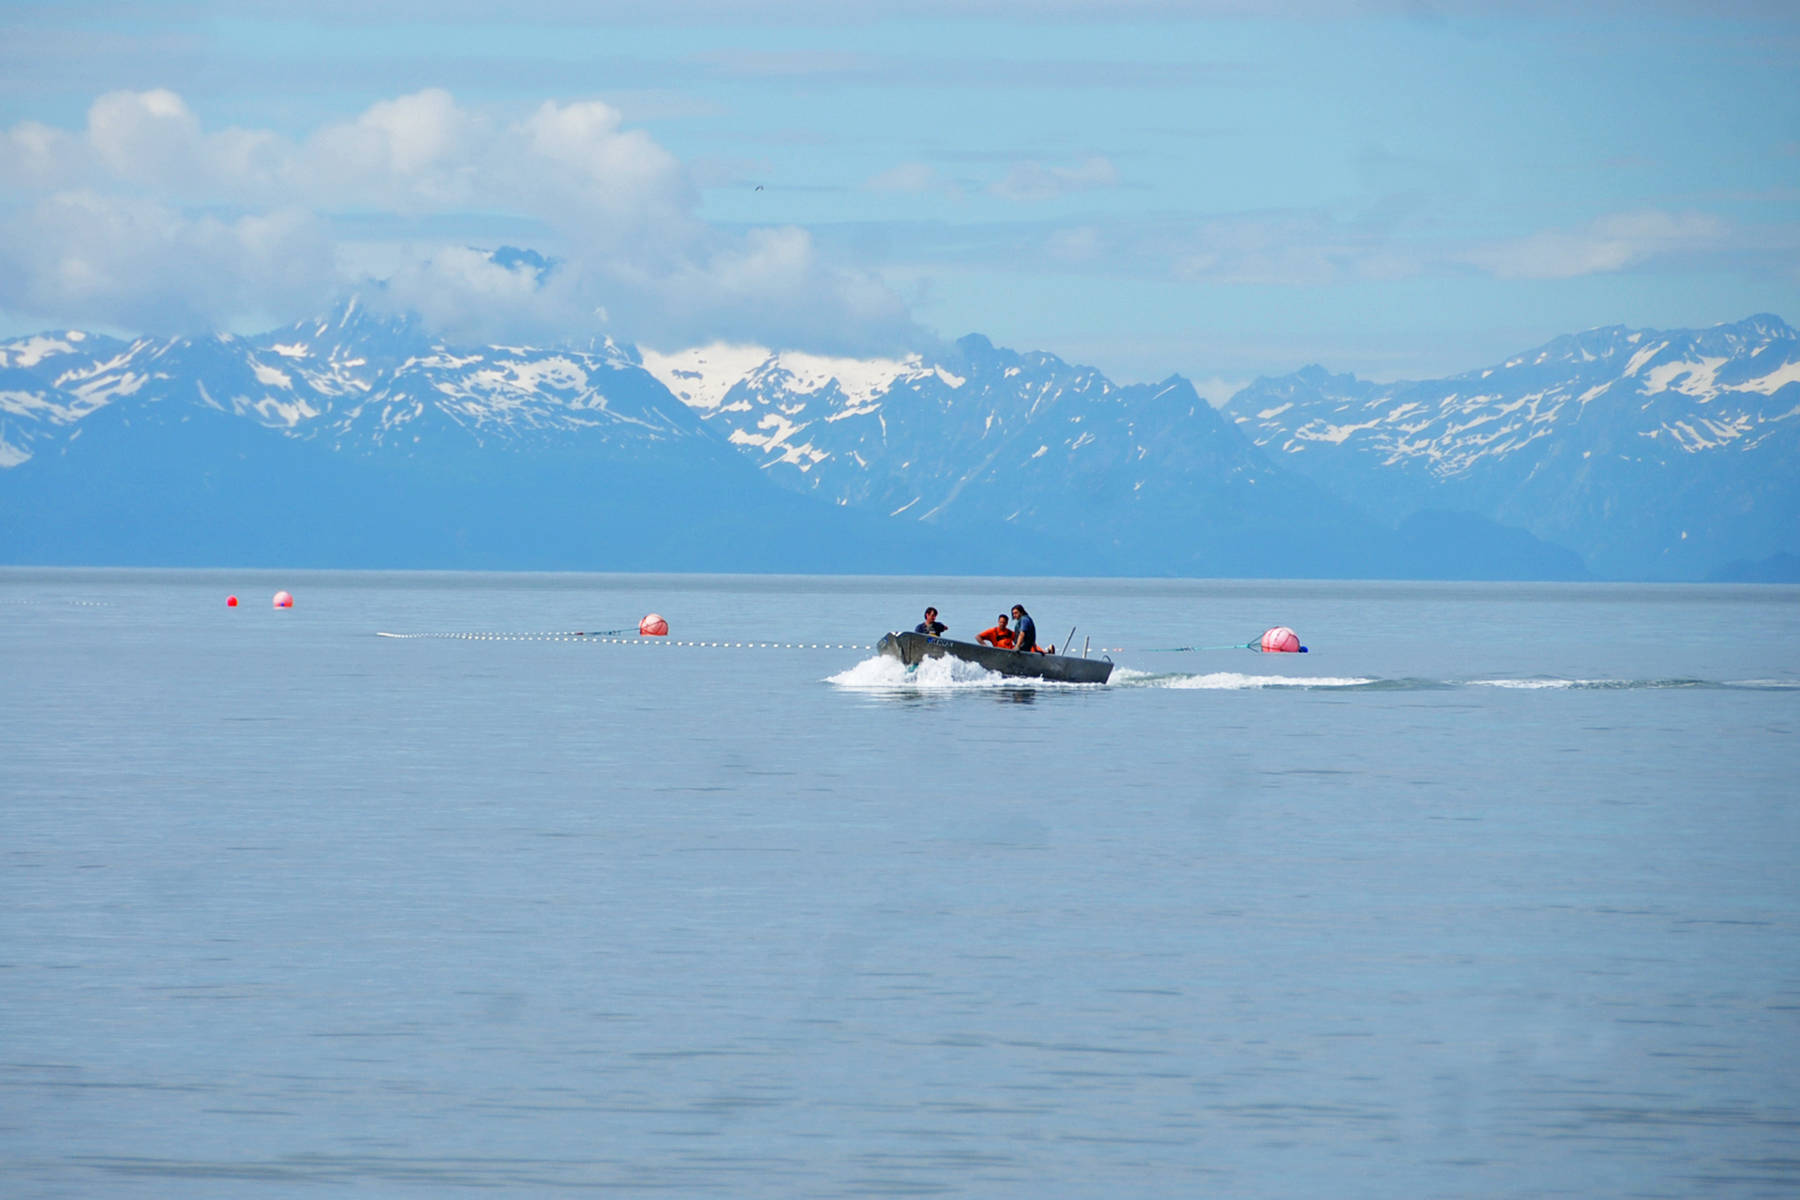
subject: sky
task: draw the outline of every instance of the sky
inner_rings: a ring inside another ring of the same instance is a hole
[[[1216,401],[1243,382],[1314,363],[1376,379],[1423,378],[1479,367],[1566,333],[1596,326],[1699,327],[1769,312],[1800,322],[1800,5],[1747,0],[1550,3],[1108,0],[635,1],[143,2],[0,3],[0,335],[66,327],[133,334],[263,330],[317,314],[354,291],[415,313],[449,338],[579,344],[601,335],[666,352],[721,340],[844,355],[927,351],[965,333],[1095,366],[1124,383],[1184,374]]]

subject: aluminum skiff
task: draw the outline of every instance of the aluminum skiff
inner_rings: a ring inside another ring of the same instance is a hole
[[[897,659],[908,667],[915,667],[926,658],[951,657],[978,665],[988,670],[1008,676],[1074,683],[1106,683],[1113,668],[1110,659],[1015,651],[911,632],[887,633],[876,646],[879,653]]]

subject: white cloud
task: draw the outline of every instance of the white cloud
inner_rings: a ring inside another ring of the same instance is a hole
[[[1358,265],[1371,248],[1370,237],[1314,212],[1237,215],[1205,221],[1172,237],[1166,245],[1147,247],[1151,261],[1166,262],[1169,273],[1179,281],[1229,284],[1309,286],[1327,284],[1360,274]]]
[[[677,159],[642,131],[623,129],[621,114],[599,101],[560,105],[545,103],[505,139],[495,164],[509,185],[498,201],[553,221],[586,245],[641,251],[680,243],[701,233],[693,214],[698,193]]]
[[[566,276],[541,281],[532,264],[500,265],[483,251],[464,246],[445,246],[404,260],[386,277],[386,288],[372,301],[379,307],[417,314],[428,327],[456,341],[528,341],[541,338],[546,329],[570,329],[584,323],[594,332],[592,314],[581,314],[578,299],[570,294]]]
[[[24,121],[0,134],[0,186],[32,190],[65,186],[76,182],[81,174],[79,163],[82,153],[76,136],[33,121]]]
[[[1003,178],[991,185],[989,190],[1000,198],[1018,201],[1040,201],[1053,199],[1071,192],[1116,186],[1118,179],[1117,171],[1109,159],[1096,155],[1073,167],[1056,167],[1034,162],[1016,164]]]
[[[921,195],[936,191],[951,190],[952,186],[936,168],[924,163],[908,162],[879,173],[867,180],[864,185],[869,191]]]
[[[103,95],[90,107],[86,140],[100,163],[120,179],[147,184],[167,184],[190,177],[200,163],[203,141],[199,122],[179,96],[164,88],[140,93],[116,92]]]
[[[85,130],[66,131],[27,121],[4,131],[0,221],[0,306],[18,316],[163,331],[239,322],[252,312],[287,319],[308,315],[330,294],[363,282],[350,264],[385,258],[389,299],[409,304],[437,326],[467,336],[586,338],[611,314],[617,336],[673,345],[675,330],[700,340],[729,335],[800,347],[887,345],[911,327],[901,302],[874,277],[834,267],[800,229],[757,229],[735,234],[710,227],[698,217],[698,192],[681,161],[610,106],[596,101],[551,102],[514,121],[460,105],[446,90],[431,89],[389,99],[296,141],[267,130],[233,128],[210,133],[179,94],[160,90],[106,94],[93,102]],[[544,230],[558,267],[540,282],[533,271],[498,267],[453,232],[374,248],[330,231],[356,226],[333,215],[388,218],[391,226],[456,230],[496,216]]]
[[[18,214],[9,214],[0,247],[0,306],[74,324],[90,323],[155,332],[217,328],[246,313],[278,318],[325,304],[336,281],[330,267],[331,247],[320,222],[304,210],[286,209],[228,219],[208,215],[189,215],[155,201],[80,190],[57,192]]]
[[[1516,238],[1475,243],[1446,237],[1423,222],[1397,223],[1352,219],[1317,209],[1230,214],[1194,222],[1120,222],[1091,232],[1078,226],[1048,236],[1045,252],[1066,265],[1223,286],[1326,287],[1466,275],[1472,266],[1501,279],[1555,280],[1626,271],[1676,260],[1770,264],[1790,260],[1796,243],[1792,225],[1735,226],[1711,214],[1650,211],[1610,214],[1580,229],[1543,231]]]
[[[1648,211],[1607,215],[1578,231],[1551,230],[1477,247],[1465,253],[1465,261],[1506,279],[1561,279],[1621,271],[1663,255],[1706,249],[1720,245],[1728,234],[1724,222],[1710,215]]]
[[[1107,241],[1101,231],[1092,225],[1055,230],[1046,240],[1046,251],[1056,261],[1073,264],[1091,263],[1100,259]]]
[[[458,107],[449,93],[438,88],[377,103],[353,120],[326,127],[309,138],[299,157],[271,163],[278,177],[286,176],[317,204],[380,205],[402,212],[452,211],[479,201],[482,189],[479,171],[485,131],[482,121]]]
[[[798,228],[752,229],[740,243],[719,243],[711,254],[687,262],[679,272],[663,279],[643,279],[635,299],[644,306],[661,306],[660,323],[674,335],[667,345],[693,345],[709,339],[751,341],[780,346],[809,345],[825,351],[850,352],[867,345],[900,346],[914,330],[902,301],[877,277],[831,267],[822,260],[810,234]]]

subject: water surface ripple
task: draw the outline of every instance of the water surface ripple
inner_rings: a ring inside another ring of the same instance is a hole
[[[47,571],[0,570],[0,1193],[10,1197],[559,1194],[794,1196],[1795,1196],[1800,1184],[1800,592],[1790,588]],[[1279,623],[1301,631],[1309,656],[1116,652],[1112,685],[1049,687],[971,674],[906,675],[861,649],[932,602],[965,635],[1017,600],[1057,633],[1078,622],[1108,646],[1242,642]],[[381,638],[377,632],[618,630],[654,609],[687,647],[547,637]]]

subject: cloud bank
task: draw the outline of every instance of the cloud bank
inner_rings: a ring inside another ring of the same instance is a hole
[[[1709,214],[1645,211],[1605,215],[1579,230],[1546,230],[1527,237],[1473,248],[1467,255],[1467,261],[1504,279],[1561,279],[1622,271],[1655,258],[1712,250],[1724,244],[1730,232],[1725,222]]]
[[[873,276],[827,261],[806,231],[790,227],[724,232],[698,218],[698,190],[681,161],[600,101],[549,102],[511,120],[459,104],[447,90],[429,89],[389,99],[296,140],[259,128],[210,131],[178,93],[157,90],[105,94],[94,101],[80,130],[23,121],[0,134],[0,307],[19,317],[158,333],[191,332],[259,320],[277,322],[311,315],[337,296],[378,283],[388,303],[417,311],[441,330],[469,336],[584,340],[602,333],[666,346],[728,336],[833,351],[890,349],[918,336],[902,301]],[[557,266],[549,272],[496,264],[466,234],[498,223],[539,230]]]

